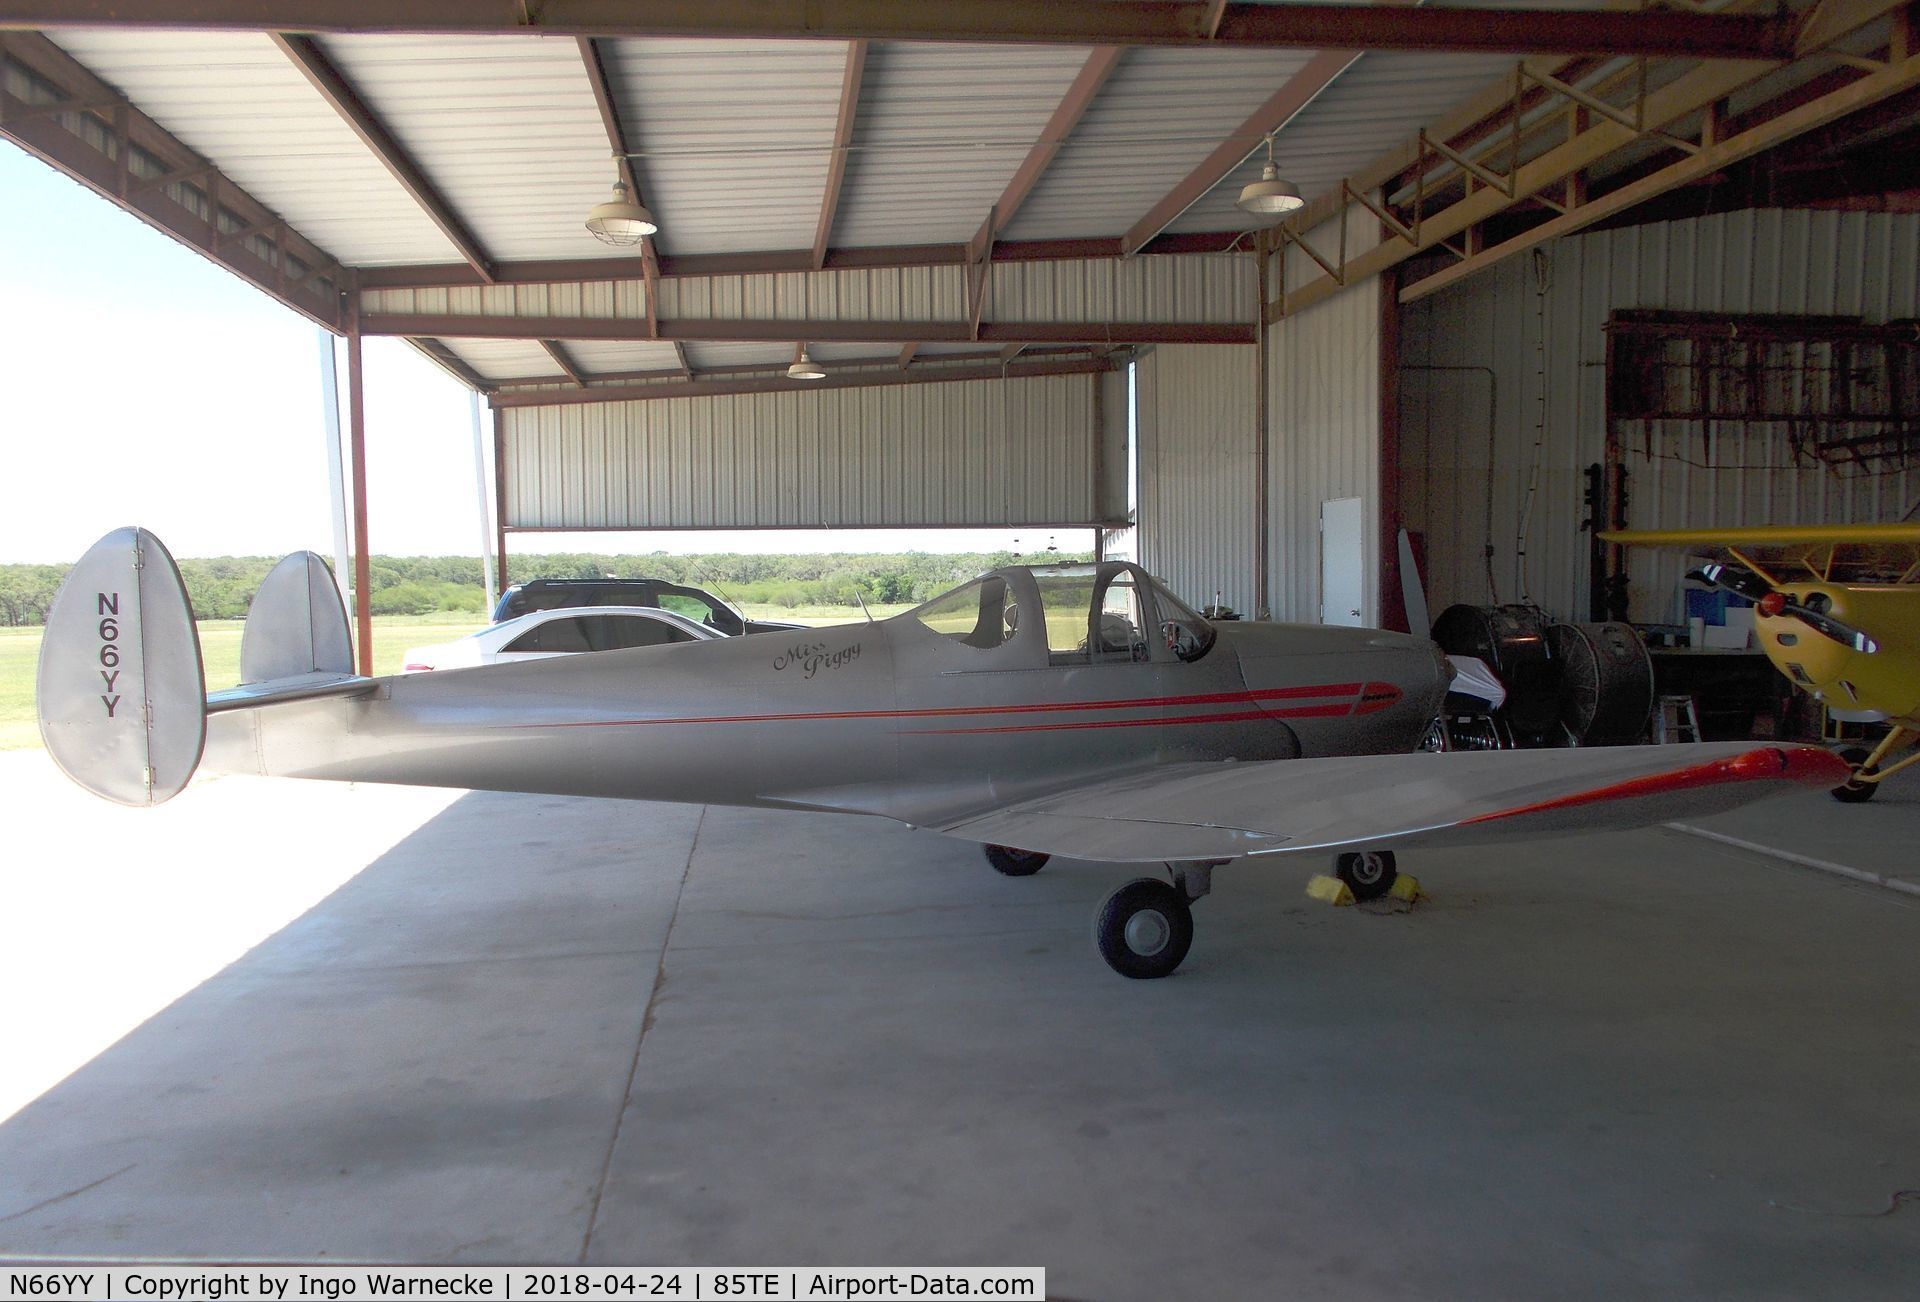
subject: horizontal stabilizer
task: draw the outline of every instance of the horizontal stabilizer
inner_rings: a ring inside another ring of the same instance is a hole
[[[377,685],[376,680],[351,674],[314,671],[207,693],[205,707],[209,714],[281,703],[327,697],[356,695],[373,690]]]
[[[36,704],[42,738],[54,763],[80,786],[117,803],[142,807],[161,803],[181,791],[198,765],[205,742],[204,681],[199,643],[185,589],[172,557],[154,534],[130,526],[107,534],[71,569],[48,614],[37,671]]]

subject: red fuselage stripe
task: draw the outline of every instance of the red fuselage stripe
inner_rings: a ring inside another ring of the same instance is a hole
[[[1245,718],[1331,717],[1340,715],[1373,713],[1398,701],[1402,694],[1396,686],[1374,682],[1294,687],[1208,694],[1056,703],[941,707],[913,710],[872,710],[645,719],[597,720],[518,724],[513,728],[567,728],[872,719],[908,719],[1150,708],[1218,704],[1260,707],[1258,712],[1204,717],[1139,719],[1089,725],[1031,725],[1032,729],[1089,726],[1132,726]],[[1341,704],[1273,709],[1264,701],[1321,700],[1338,697]],[[959,733],[1023,730],[1013,726],[998,728],[935,730]]]

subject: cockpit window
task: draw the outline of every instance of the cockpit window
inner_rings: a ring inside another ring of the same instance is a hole
[[[1158,631],[1166,646],[1182,661],[1195,661],[1204,656],[1213,645],[1217,637],[1217,631],[1209,622],[1183,603],[1157,579],[1152,580],[1161,623]]]
[[[1128,567],[1105,565],[1096,567],[1064,567],[1034,572],[1046,618],[1050,664],[1059,665],[1147,662],[1152,658],[1153,607],[1151,595],[1141,592],[1136,572]]]
[[[1035,578],[1039,588],[1046,629],[1050,664],[1089,663],[1088,632],[1088,614],[1093,599],[1094,575],[1090,569],[1060,569],[1052,571],[1036,571]]]
[[[1016,604],[1010,601],[1006,581],[996,576],[989,576],[929,601],[911,612],[914,617],[935,632],[966,645],[984,649],[998,647],[1013,637],[1018,625],[1019,613]]]

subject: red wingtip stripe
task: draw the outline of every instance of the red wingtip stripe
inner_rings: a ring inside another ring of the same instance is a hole
[[[1669,793],[1734,782],[1764,780],[1788,781],[1812,787],[1832,787],[1848,779],[1851,768],[1833,753],[1814,746],[1764,747],[1731,757],[1627,780],[1604,787],[1462,820],[1462,826],[1518,816],[1560,810],[1609,801]]]

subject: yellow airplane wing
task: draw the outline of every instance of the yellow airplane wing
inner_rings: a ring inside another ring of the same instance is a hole
[[[1723,555],[1737,560],[1776,582],[1822,581],[1864,586],[1920,583],[1920,522],[1853,525],[1771,526],[1708,529],[1612,531],[1599,534],[1604,542],[1678,550],[1699,555]]]

